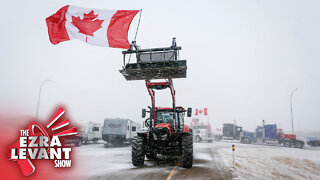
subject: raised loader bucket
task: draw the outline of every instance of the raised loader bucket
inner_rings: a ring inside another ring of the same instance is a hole
[[[186,60],[180,60],[178,61],[157,62],[143,63],[137,63],[127,64],[124,69],[120,70],[121,74],[122,73],[126,80],[132,80],[161,79],[186,78],[186,71],[187,69],[186,64]]]
[[[122,52],[124,56],[124,61],[125,67],[119,72],[122,73],[126,80],[138,80],[165,79],[182,78],[186,78],[186,73],[187,67],[186,60],[178,60],[178,51],[181,50],[181,47],[177,47],[174,39],[171,47],[162,48],[144,49],[139,49],[134,43],[132,46],[136,47],[136,51],[131,49]],[[125,64],[125,57],[129,54],[131,58],[131,54],[136,54],[136,63],[129,63]]]

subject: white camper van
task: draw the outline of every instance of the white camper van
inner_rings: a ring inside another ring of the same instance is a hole
[[[123,119],[117,118],[111,119],[113,118],[107,118],[104,120],[104,124],[102,130],[102,139],[108,143],[108,144],[119,145],[126,143],[131,143],[131,140],[137,135],[137,131],[140,127],[140,124],[134,122],[128,119]]]
[[[99,123],[90,122],[85,124],[80,127],[81,135],[83,143],[85,144],[91,141],[92,142],[97,143],[101,138],[102,140],[102,128],[100,123]]]

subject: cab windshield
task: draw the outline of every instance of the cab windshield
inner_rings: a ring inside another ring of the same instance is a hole
[[[156,124],[165,123],[170,123],[173,127],[174,123],[174,112],[164,111],[158,111],[156,114]],[[184,117],[183,119],[184,113],[177,113],[176,123],[177,125],[179,120],[181,126],[184,122]]]
[[[168,123],[173,124],[174,120],[174,114],[173,112],[159,111],[156,114],[156,124],[163,123]]]

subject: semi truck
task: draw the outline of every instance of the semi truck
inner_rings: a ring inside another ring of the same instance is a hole
[[[193,125],[192,124],[191,129],[193,129],[193,137],[194,141],[199,142],[203,142],[203,141],[211,143],[213,140],[214,139],[213,134],[211,129],[211,125],[208,123],[207,125],[201,124],[197,125]]]
[[[231,123],[226,123],[224,124],[223,125],[223,135],[222,139],[225,140],[237,140],[235,139],[239,140],[240,136],[240,134],[242,131],[242,127]]]
[[[303,148],[304,144],[304,142],[300,140],[297,139],[295,134],[285,134],[283,130],[282,129],[278,129],[276,124],[267,124],[266,126],[263,120],[263,125],[256,128],[255,132],[243,131],[241,132],[240,137],[240,142],[243,143],[249,144],[253,143],[260,144],[278,144],[282,145],[286,147],[290,147]]]
[[[137,136],[137,132],[140,127],[140,124],[128,119],[114,118],[108,118],[104,119],[104,124],[102,130],[102,139],[107,142],[106,146],[113,145],[119,145],[130,144],[132,141],[133,137]]]

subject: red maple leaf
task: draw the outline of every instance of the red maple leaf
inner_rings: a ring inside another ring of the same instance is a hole
[[[92,9],[92,11],[87,14],[85,12],[82,20],[79,16],[77,17],[72,16],[72,21],[71,23],[79,29],[79,33],[80,33],[91,36],[93,37],[94,35],[92,34],[101,28],[102,28],[101,24],[102,24],[104,20],[102,20],[96,19],[98,16],[99,15],[94,15],[94,11]],[[86,43],[87,41],[87,36],[86,38]],[[95,18],[96,20],[94,20]]]

